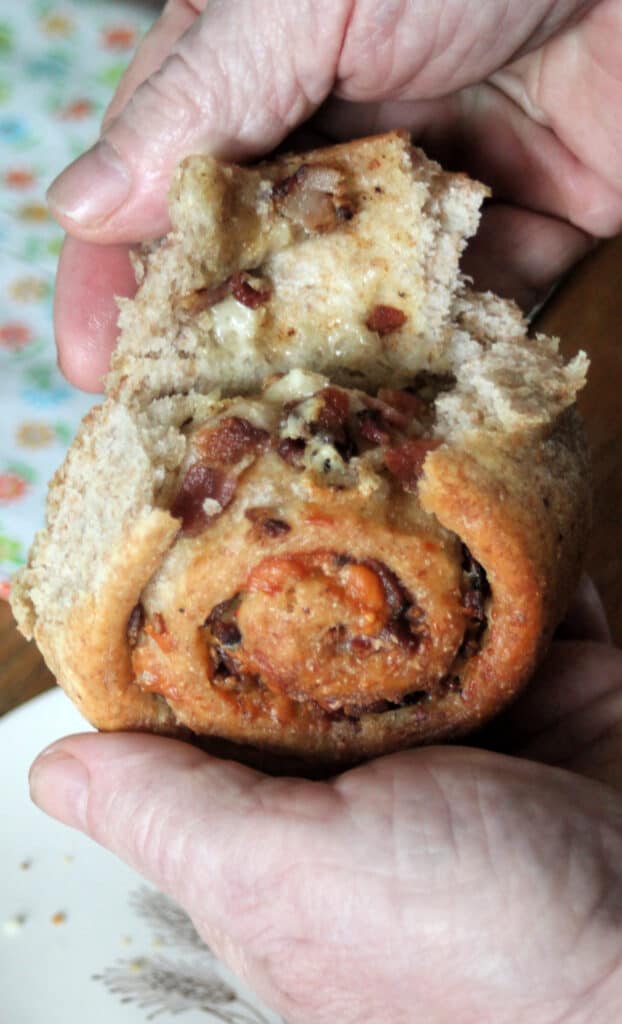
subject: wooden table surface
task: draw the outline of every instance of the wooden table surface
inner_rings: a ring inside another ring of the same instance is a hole
[[[600,247],[581,264],[555,293],[538,320],[540,330],[562,336],[564,354],[569,357],[581,348],[588,352],[592,363],[589,382],[580,399],[580,406],[586,422],[592,451],[594,496],[594,525],[587,566],[602,595],[616,642],[622,645],[622,237]],[[54,681],[34,646],[25,642],[17,632],[8,606],[0,599],[0,715],[53,685]]]

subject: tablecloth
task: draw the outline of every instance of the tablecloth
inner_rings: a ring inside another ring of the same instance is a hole
[[[96,139],[100,118],[138,41],[153,18],[153,12],[127,2],[22,0],[18,4],[2,0],[0,7],[0,596],[8,597],[11,575],[25,560],[34,533],[43,523],[47,481],[61,461],[81,418],[95,400],[70,387],[57,369],[52,322],[52,303],[55,269],[63,234],[49,216],[45,204],[45,189],[58,172]]]

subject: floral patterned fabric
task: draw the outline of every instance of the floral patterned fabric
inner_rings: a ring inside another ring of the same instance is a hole
[[[47,213],[44,191],[58,172],[96,139],[101,116],[137,42],[153,17],[142,7],[128,3],[82,0],[22,0],[0,6],[0,596],[8,597],[11,575],[24,561],[35,531],[43,524],[46,483],[59,463],[93,397],[77,392],[63,378],[56,365],[52,318],[52,300],[55,269],[63,234]]]

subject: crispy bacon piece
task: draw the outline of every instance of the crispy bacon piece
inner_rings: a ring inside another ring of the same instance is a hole
[[[378,304],[371,311],[365,322],[367,327],[371,330],[376,332],[382,336],[397,330],[403,326],[407,319],[407,315],[401,310],[393,306]]]
[[[206,465],[198,461],[188,469],[171,507],[171,515],[182,520],[182,534],[186,536],[195,536],[204,529],[217,514],[230,503],[235,492],[236,480],[234,476],[229,475],[221,468]],[[203,505],[207,499],[214,501],[220,508],[213,513],[208,513]]]
[[[258,282],[248,273],[244,271],[238,271],[218,284],[207,288],[199,289],[184,296],[179,301],[180,305],[191,315],[198,315],[232,295],[240,303],[253,310],[257,309],[266,303],[271,295],[271,289],[268,282],[261,278],[261,287],[256,286]]]
[[[388,446],[391,442],[391,436],[390,429],[379,409],[365,409],[357,412],[357,418],[361,435],[366,440],[375,445],[382,446]]]
[[[405,490],[409,492],[415,492],[422,473],[424,462],[429,452],[434,450],[440,446],[441,442],[436,439],[411,439],[396,447],[389,449],[385,452],[385,461],[389,470],[400,482]]]
[[[342,434],[348,422],[350,408],[348,396],[340,389],[329,386],[318,392],[316,396],[322,399],[323,405],[315,422],[322,433],[332,438]]]
[[[338,388],[329,386],[318,392],[316,396],[322,400],[322,405],[317,417],[310,425],[313,434],[319,436],[334,446],[341,456],[347,461],[358,452],[349,424],[350,412],[350,406],[349,399],[346,393]]]
[[[269,434],[266,430],[257,427],[244,418],[238,417],[227,417],[219,422],[215,427],[199,432],[194,439],[194,443],[202,458],[206,463],[226,465],[234,465],[246,455],[267,447],[270,439]]]
[[[265,304],[270,297],[271,291],[267,284],[261,288],[257,288],[252,285],[248,279],[248,275],[243,272],[235,272],[230,279],[230,289],[232,294],[237,301],[249,308],[254,310]]]

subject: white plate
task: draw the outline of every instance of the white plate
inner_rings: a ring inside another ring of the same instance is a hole
[[[0,1021],[23,1024],[141,1024],[156,1017],[162,1023],[175,1020],[182,1024],[275,1024],[280,1019],[266,1010],[221,966],[198,937],[186,915],[112,855],[78,833],[51,820],[30,803],[26,776],[31,761],[47,744],[64,735],[86,729],[84,721],[61,691],[53,690],[0,719],[0,777],[2,781],[2,822],[0,833]]]

